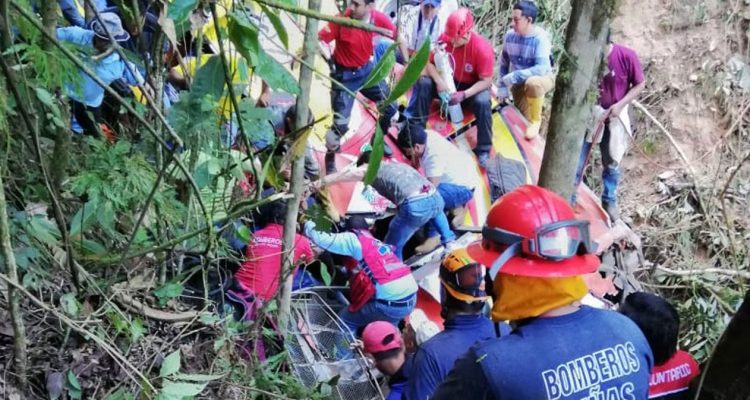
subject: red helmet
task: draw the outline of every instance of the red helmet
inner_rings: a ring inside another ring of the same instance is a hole
[[[493,279],[498,272],[511,275],[537,277],[563,277],[580,275],[596,271],[600,263],[599,258],[592,254],[594,249],[589,238],[588,222],[576,219],[571,206],[560,196],[546,189],[536,186],[524,185],[503,196],[494,203],[489,212],[482,232],[483,240],[472,243],[468,248],[469,255],[490,269],[490,275]]]
[[[450,39],[454,39],[462,37],[467,33],[471,31],[474,25],[474,18],[471,12],[468,8],[460,8],[450,14],[447,20],[444,33]]]

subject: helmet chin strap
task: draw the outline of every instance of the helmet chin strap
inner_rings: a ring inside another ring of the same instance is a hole
[[[522,250],[522,242],[516,242],[503,251],[497,259],[493,263],[489,271],[490,278],[494,281],[495,278],[500,271],[504,264],[516,255],[521,254]]]

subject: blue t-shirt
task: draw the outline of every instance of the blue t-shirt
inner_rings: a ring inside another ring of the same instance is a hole
[[[616,312],[596,309],[584,306],[576,312],[558,317],[531,319],[507,336],[479,343],[457,361],[454,368],[431,399],[453,399],[457,398],[476,399],[550,399],[632,400],[648,398],[648,380],[653,361],[652,352],[645,338],[639,329],[630,319]]]
[[[484,315],[458,315],[444,322],[444,330],[422,344],[417,351],[414,358],[414,368],[403,397],[410,400],[424,400],[430,397],[453,367],[456,360],[478,341],[497,337],[494,324]],[[507,324],[501,323],[500,328],[501,335],[506,335],[511,330]]]

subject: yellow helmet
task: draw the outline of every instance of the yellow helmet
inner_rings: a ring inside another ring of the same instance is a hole
[[[454,250],[447,255],[441,264],[439,274],[442,285],[451,296],[462,301],[468,302],[487,301],[487,296],[485,289],[485,267],[472,258],[465,248]]]

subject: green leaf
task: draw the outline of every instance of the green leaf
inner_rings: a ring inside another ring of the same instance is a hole
[[[226,337],[221,337],[216,340],[215,340],[213,344],[213,348],[214,352],[218,352],[225,344],[227,339]]]
[[[228,35],[230,40],[235,46],[238,52],[255,68],[255,72],[274,89],[280,89],[295,95],[299,94],[299,87],[297,81],[291,73],[283,66],[263,51],[258,40],[258,27],[241,16],[236,14],[229,14]]]
[[[36,87],[35,91],[37,99],[44,105],[51,109],[57,108],[55,102],[54,98],[51,93],[46,90],[42,88]]]
[[[200,67],[196,73],[193,84],[191,88],[191,93],[195,96],[202,97],[207,94],[211,96],[214,101],[218,101],[224,92],[225,84],[226,84],[222,61],[218,54],[209,58],[207,62]]]
[[[195,9],[198,3],[198,0],[175,0],[169,3],[168,8],[167,16],[173,20],[176,25],[186,21],[189,17],[192,10]]]
[[[61,306],[63,310],[68,316],[75,317],[79,315],[80,310],[80,306],[74,294],[70,293],[67,293],[62,296],[60,300]]]
[[[71,227],[69,233],[71,237],[76,237],[89,228],[96,220],[98,205],[96,201],[90,200],[82,205],[82,206],[74,216],[71,222]]]
[[[328,267],[325,263],[321,262],[320,263],[320,271],[321,277],[325,286],[330,286],[332,281],[332,278],[329,272],[329,268]]]
[[[399,43],[394,42],[387,50],[384,55],[375,66],[365,81],[360,90],[369,88],[377,85],[389,75],[395,65],[396,61],[395,51]]]
[[[158,298],[161,305],[164,305],[170,299],[177,297],[181,295],[184,289],[183,285],[178,282],[169,282],[152,293]]]
[[[97,222],[101,228],[111,235],[114,235],[115,231],[114,229],[115,215],[114,205],[110,202],[104,202],[104,204],[99,206],[96,214],[96,218]]]
[[[383,133],[379,125],[377,125],[374,139],[372,152],[370,156],[370,159],[364,180],[365,185],[370,185],[374,181],[380,166],[380,164],[384,154],[384,140]]]
[[[177,373],[180,368],[180,362],[181,358],[180,354],[180,350],[176,350],[169,354],[163,361],[160,370],[159,377],[167,377]]]
[[[67,376],[68,384],[69,389],[76,390],[80,392],[82,389],[78,380],[78,379],[71,369],[70,371],[69,369]]]
[[[93,240],[84,239],[82,240],[77,240],[73,243],[77,244],[81,244],[79,250],[83,251],[85,255],[89,255],[100,256],[107,252],[107,248],[103,245]]]
[[[279,89],[291,94],[296,95],[300,94],[300,88],[296,79],[287,69],[273,58],[263,51],[261,50],[258,54],[258,62],[254,65],[255,71],[263,80],[267,82],[270,87],[274,89]]]
[[[106,400],[133,400],[134,398],[135,397],[124,388],[119,388],[118,390],[106,397]]]
[[[135,343],[145,334],[146,330],[141,319],[136,318],[132,322],[129,327],[130,333],[130,337],[131,343]]]
[[[32,217],[27,226],[27,231],[29,235],[43,243],[51,246],[58,244],[58,241],[61,236],[59,231],[56,226],[55,226],[41,217]]]
[[[204,390],[208,383],[195,383],[166,381],[164,384],[161,392],[169,396],[175,396],[184,397],[195,396],[199,394]]]
[[[209,173],[208,164],[204,162],[197,166],[193,174],[193,179],[200,190],[210,184],[211,180],[211,174]]]
[[[417,82],[429,59],[430,49],[430,42],[426,40],[416,54],[415,54],[406,67],[401,79],[396,83],[389,96],[382,104],[387,105],[395,101],[405,93]]]
[[[235,229],[235,234],[236,232],[237,237],[245,243],[249,242],[251,238],[251,233],[247,226],[243,225],[239,226],[241,227]]]
[[[286,49],[290,48],[289,47],[288,40],[288,35],[286,30],[278,14],[277,14],[262,4],[258,3],[264,13],[269,19],[271,23],[276,31],[279,37],[279,39]]]

